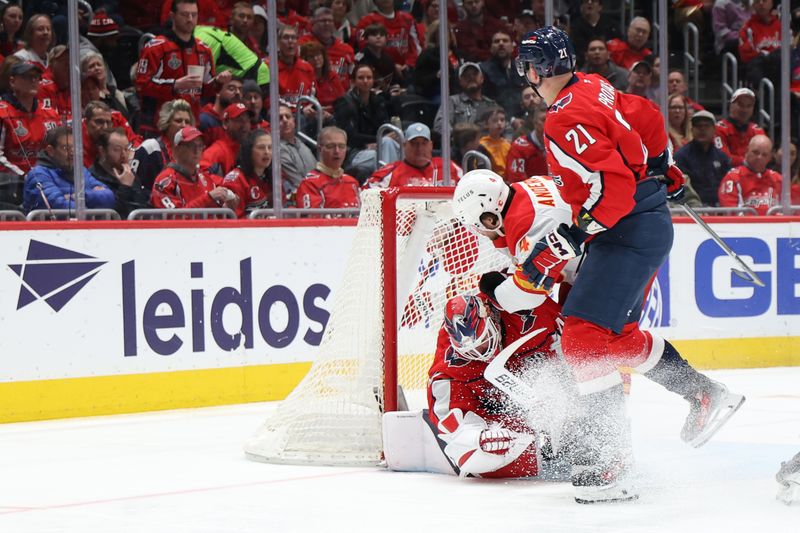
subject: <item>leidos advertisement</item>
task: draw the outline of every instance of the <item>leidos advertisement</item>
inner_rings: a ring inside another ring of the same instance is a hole
[[[310,361],[321,340],[332,305],[331,292],[341,279],[354,227],[227,228],[24,231],[0,231],[0,247],[5,262],[0,268],[0,288],[4,297],[0,306],[0,381],[23,381]]]

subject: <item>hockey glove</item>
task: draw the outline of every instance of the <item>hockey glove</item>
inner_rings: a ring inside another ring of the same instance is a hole
[[[533,286],[549,291],[557,280],[567,260],[580,254],[580,246],[576,244],[570,235],[566,225],[562,224],[558,229],[552,232],[536,243],[531,253],[521,266]]]
[[[682,171],[674,164],[669,166],[662,180],[667,184],[667,198],[669,201],[681,204],[685,201],[685,177]]]
[[[486,429],[481,432],[479,439],[480,447],[484,452],[501,455],[507,453],[514,441],[514,436],[510,430],[499,428],[497,429]]]
[[[480,292],[486,295],[494,302],[496,302],[495,291],[499,285],[503,283],[507,279],[505,275],[500,272],[492,271],[493,272],[488,272],[482,275],[479,282],[479,286]]]

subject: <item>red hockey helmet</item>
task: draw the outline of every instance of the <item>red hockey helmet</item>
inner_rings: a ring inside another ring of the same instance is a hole
[[[488,361],[498,353],[501,342],[501,333],[496,315],[488,308],[486,303],[476,296],[466,295],[460,295],[450,299],[446,304],[444,326],[450,338],[451,345],[458,355],[464,359],[480,361]]]

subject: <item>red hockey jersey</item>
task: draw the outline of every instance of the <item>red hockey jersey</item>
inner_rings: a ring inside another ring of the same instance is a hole
[[[226,135],[216,141],[203,152],[200,163],[200,170],[221,176],[224,176],[234,168],[240,145],[228,136]]]
[[[431,162],[423,168],[417,168],[401,160],[386,165],[376,170],[366,183],[365,187],[375,188],[376,187],[383,188],[399,186],[428,186],[443,185],[443,160],[439,157],[433,157]],[[462,176],[462,169],[451,161],[450,170],[451,182],[454,186]]]
[[[182,98],[191,104],[194,117],[199,117],[202,97],[211,98],[215,95],[214,79],[216,72],[211,48],[194,37],[192,46],[184,48],[168,36],[163,35],[153,39],[142,49],[137,67],[135,82],[137,92],[142,101],[150,101],[156,113],[164,102],[177,98]],[[190,66],[200,66],[204,68],[203,84],[201,88],[177,90],[174,86],[175,82],[188,74]]]
[[[298,56],[292,66],[279,59],[279,92],[281,99],[294,106],[300,96],[316,96],[316,75],[312,65]],[[265,98],[264,103],[265,109],[269,109],[269,100]],[[268,66],[270,61],[265,61]]]
[[[744,24],[739,31],[739,53],[744,63],[747,63],[760,54],[766,54],[771,52],[780,48],[781,44],[781,26],[779,18],[773,15],[769,23],[765,24],[759,17],[754,14]]]
[[[60,124],[59,116],[54,109],[35,99],[31,112],[24,110],[12,96],[8,100],[0,100],[0,172],[11,173],[21,176],[25,175],[36,163],[39,151],[43,148],[46,133]]]
[[[118,111],[112,110],[111,114],[112,120],[112,129],[120,128],[124,130],[132,149],[138,148],[141,144],[143,140],[142,136],[134,132],[124,115]],[[99,154],[97,145],[89,139],[86,123],[83,118],[82,128],[83,150],[83,163],[86,168],[91,167]]]
[[[60,90],[54,81],[51,79],[43,77],[40,84],[39,90],[36,98],[41,102],[43,107],[49,107],[55,110],[64,124],[71,119],[71,94],[70,89]]]
[[[357,179],[345,173],[337,179],[317,169],[313,169],[306,176],[297,188],[296,195],[297,208],[356,208],[360,206],[359,185]]]
[[[429,372],[427,392],[430,419],[436,425],[440,434],[457,432],[457,417],[453,415],[459,410],[464,414],[472,412],[487,422],[499,423],[502,427],[517,432],[532,433],[538,428],[531,428],[521,416],[517,407],[506,395],[484,378],[484,372],[488,363],[479,361],[461,359],[453,349],[446,331],[442,327],[439,332],[435,357]],[[522,345],[505,366],[510,370],[518,372],[544,358],[556,358],[556,347],[559,334],[559,306],[550,299],[535,310],[518,313],[499,312],[503,347],[538,328],[546,329]],[[515,461],[496,471],[485,473],[480,477],[518,477],[535,476],[538,472],[535,444],[531,444],[529,448]]]
[[[216,208],[220,205],[208,194],[218,186],[221,178],[201,171],[190,177],[180,171],[174,163],[170,163],[157,177],[151,195],[151,204],[156,208]]]
[[[576,217],[583,207],[602,226],[609,228],[632,210],[637,182],[645,176],[648,157],[658,156],[668,145],[662,116],[655,106],[640,97],[617,92],[603,77],[577,73],[570,84],[564,87],[548,110],[545,123],[545,143],[549,167],[563,199],[571,205]]]
[[[540,146],[534,137],[534,132],[523,135],[514,140],[509,150],[506,162],[505,181],[508,183],[513,183],[525,180],[534,175],[548,175],[548,171],[546,159],[546,154],[544,146]]]
[[[259,177],[247,176],[241,169],[237,167],[225,175],[222,185],[236,194],[239,199],[235,212],[239,218],[244,218],[247,211],[262,207],[267,207],[272,204],[272,177],[269,173],[264,180]]]
[[[639,50],[633,50],[627,42],[619,38],[615,38],[607,42],[607,48],[612,61],[619,66],[629,70],[636,62],[644,60],[652,54],[651,50],[645,47]]]
[[[366,27],[372,24],[381,24],[387,28],[387,41],[385,52],[398,64],[402,65],[415,66],[417,59],[425,46],[424,31],[409,13],[402,11],[395,11],[394,16],[390,18],[376,11],[368,14],[361,18],[356,28],[355,37],[358,49],[362,49],[367,45],[363,34]]]
[[[349,89],[350,85],[350,75],[355,64],[355,53],[352,47],[348,44],[336,38],[331,46],[323,45],[327,51],[330,67],[330,71],[334,73],[345,90]],[[317,42],[322,44],[313,34],[309,34],[299,40],[300,45],[310,42]]]
[[[782,178],[780,174],[769,169],[762,173],[753,172],[747,165],[741,165],[730,170],[721,181],[718,192],[719,205],[723,207],[754,207],[760,215],[766,215],[769,208],[780,203],[780,198],[782,187]]]
[[[753,122],[749,122],[744,126],[740,126],[727,119],[720,119],[716,125],[716,130],[715,145],[730,157],[732,168],[744,164],[744,156],[751,138],[757,134],[766,135],[765,131]]]
[[[296,27],[299,39],[311,34],[312,28],[311,24],[308,18],[299,14],[296,10],[288,9],[284,15],[278,13],[277,17],[279,22],[284,25]]]

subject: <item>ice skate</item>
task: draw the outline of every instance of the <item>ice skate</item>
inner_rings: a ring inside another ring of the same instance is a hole
[[[681,433],[681,438],[692,447],[699,447],[706,443],[727,421],[741,406],[746,399],[743,395],[731,393],[723,384],[713,383],[712,388],[699,391],[695,396],[690,399],[690,411]]]
[[[781,464],[781,468],[776,475],[776,479],[779,484],[777,499],[788,505],[800,505],[800,452],[790,460]]]
[[[594,466],[572,465],[572,483],[575,490],[575,499],[577,503],[585,504],[602,503],[617,503],[636,500],[639,496],[632,484],[626,468],[617,466],[600,468]]]

